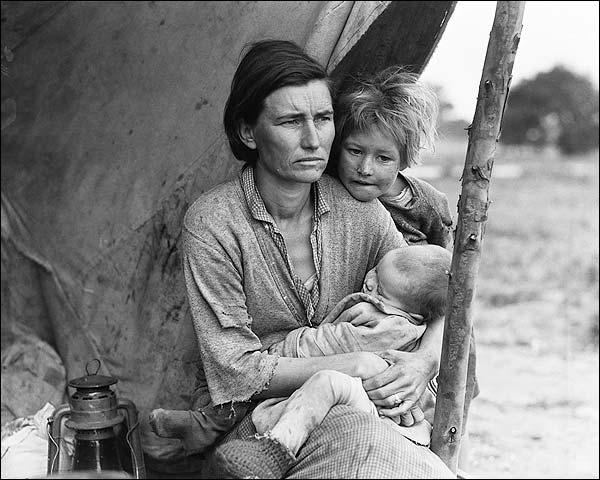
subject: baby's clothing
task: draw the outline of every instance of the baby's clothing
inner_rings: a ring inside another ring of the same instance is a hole
[[[412,351],[416,349],[426,328],[422,317],[389,306],[369,295],[358,292],[347,296],[335,306],[318,327],[301,327],[291,332],[280,342],[276,343],[269,348],[269,353],[289,357],[310,357],[362,351],[376,352],[390,349],[402,351]],[[430,442],[435,405],[435,398],[432,388],[427,388],[419,402],[426,419],[410,427],[398,425],[388,417],[382,417],[383,420],[392,424],[406,437],[420,445],[428,446]],[[377,318],[364,325],[356,326],[346,322],[335,323],[344,311],[362,301],[367,301],[379,311]],[[355,378],[364,396],[368,399],[360,378]],[[379,415],[374,404],[369,400],[372,413]],[[354,377],[346,376],[349,380]]]
[[[289,332],[283,340],[272,345],[267,351],[271,354],[277,354],[287,357],[301,358],[362,351],[374,352],[390,349],[406,351],[412,351],[416,349],[426,327],[421,318],[397,309],[391,309],[367,294],[354,293],[347,296],[337,304],[318,327],[301,327]],[[341,313],[361,301],[369,301],[379,312],[377,320],[365,325],[356,326],[346,322],[335,323]]]

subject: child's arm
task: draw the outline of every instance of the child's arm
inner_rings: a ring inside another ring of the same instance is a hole
[[[445,248],[452,243],[452,228],[453,222],[448,200],[446,195],[427,182],[411,176],[403,175],[410,187],[413,195],[409,206],[399,206],[391,199],[380,197],[381,202],[390,213],[399,231],[403,233],[409,244],[429,243],[441,246]]]

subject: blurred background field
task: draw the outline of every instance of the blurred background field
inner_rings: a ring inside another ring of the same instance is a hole
[[[490,188],[490,203],[473,310],[478,356],[477,372],[482,394],[473,401],[469,422],[472,441],[471,474],[481,478],[598,478],[598,400],[599,190],[598,149],[584,154],[566,156],[551,148],[516,147],[499,144],[496,152]],[[451,135],[442,135],[434,154],[425,155],[423,165],[406,171],[426,180],[448,195],[456,222],[461,175],[466,153],[467,133],[456,129]]]

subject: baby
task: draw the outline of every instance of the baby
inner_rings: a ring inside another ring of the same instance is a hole
[[[226,473],[236,478],[281,478],[294,463],[297,453],[308,437],[334,405],[347,405],[379,416],[412,441],[427,446],[430,440],[431,424],[422,417],[410,428],[400,426],[398,419],[390,417],[390,409],[377,408],[363,389],[361,380],[333,370],[323,370],[312,376],[288,398],[268,399],[259,404],[252,413],[252,419],[258,433],[249,439],[233,441],[217,448],[216,455]],[[344,316],[349,306],[361,300],[367,301],[384,315],[383,321],[398,321],[410,331],[390,348],[410,350],[414,348],[428,320],[442,316],[445,312],[451,256],[450,251],[435,245],[419,245],[392,250],[385,255],[376,267],[367,273],[360,294],[352,294],[341,301],[319,327],[306,330],[302,336],[295,335],[291,343],[289,338],[273,346],[269,351],[283,351],[307,357],[312,351],[323,350],[339,353],[349,346],[340,341],[340,333],[334,331],[355,320]],[[359,343],[362,333],[369,342],[371,326],[358,324],[358,333],[354,336]],[[286,342],[297,345],[294,351],[286,350]],[[321,333],[331,329],[331,337]]]

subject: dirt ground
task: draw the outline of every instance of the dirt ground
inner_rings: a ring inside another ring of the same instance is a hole
[[[541,351],[535,342],[528,345],[502,346],[489,342],[478,342],[478,375],[482,393],[473,402],[469,421],[472,447],[470,473],[479,478],[598,478],[599,433],[598,424],[598,353],[571,351],[565,347],[562,351],[554,352]]]

